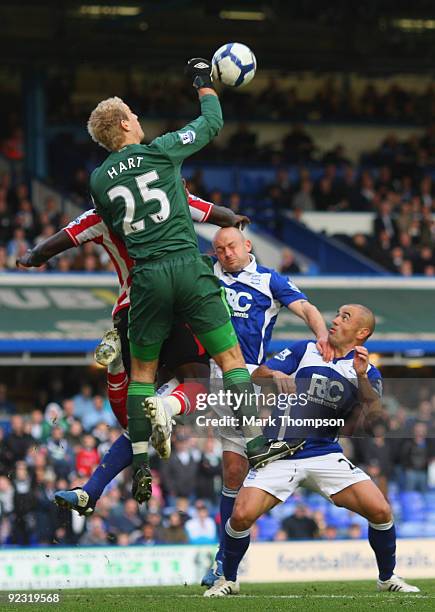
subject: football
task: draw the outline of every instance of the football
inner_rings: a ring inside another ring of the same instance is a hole
[[[241,43],[227,43],[219,48],[212,57],[212,74],[213,80],[222,82],[225,86],[240,87],[247,85],[253,78],[255,74],[257,65],[255,56],[249,47]]]

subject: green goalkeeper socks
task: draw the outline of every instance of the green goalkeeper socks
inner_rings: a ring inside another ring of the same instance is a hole
[[[155,389],[154,384],[148,383],[142,383],[131,381],[128,388],[127,404],[128,420],[128,429],[133,451],[133,459],[132,464],[134,469],[138,468],[140,464],[147,463],[148,459],[148,441],[152,432],[152,428],[149,418],[145,416],[144,407],[143,403],[145,398],[155,395]]]
[[[254,443],[256,447],[264,444],[265,439],[262,434],[262,428],[252,423],[246,423],[247,419],[253,418],[254,421],[257,416],[256,395],[248,370],[245,368],[235,368],[223,373],[223,382],[225,390],[230,391],[233,396],[232,407],[235,415],[241,417],[241,429],[248,444]]]

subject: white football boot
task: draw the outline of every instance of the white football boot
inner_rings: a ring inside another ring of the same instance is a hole
[[[238,581],[232,581],[226,580],[223,575],[211,588],[204,592],[204,597],[223,597],[231,595],[235,595],[240,593],[240,585]]]
[[[417,587],[409,584],[399,576],[393,574],[389,580],[383,581],[378,579],[377,584],[377,591],[402,592],[420,592],[420,589]]]
[[[121,355],[121,341],[117,330],[114,328],[106,331],[97,347],[96,347],[94,355],[96,361],[101,365],[106,367]]]
[[[146,415],[150,419],[152,427],[152,432],[150,440],[154,448],[162,459],[168,459],[171,454],[172,417],[165,408],[165,402],[164,398],[153,396],[145,399],[143,403]]]

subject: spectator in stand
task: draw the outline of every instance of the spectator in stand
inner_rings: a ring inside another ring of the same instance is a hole
[[[402,272],[404,260],[404,253],[402,247],[398,246],[391,249],[391,271],[400,275]]]
[[[393,180],[391,168],[385,165],[380,168],[378,178],[375,184],[375,188],[381,197],[382,198],[387,198],[389,192],[394,190]]]
[[[96,446],[95,438],[91,435],[87,434],[82,437],[82,448],[76,453],[76,471],[79,476],[89,478],[98,464],[100,458]]]
[[[52,545],[57,525],[57,509],[53,502],[55,487],[55,474],[50,470],[36,473],[35,478],[35,533],[38,544]]]
[[[156,536],[156,531],[153,525],[149,522],[145,522],[142,527],[141,534],[134,540],[134,544],[138,545],[153,546],[161,543]]]
[[[345,147],[341,144],[336,144],[331,150],[327,151],[323,157],[322,162],[324,164],[331,164],[335,166],[344,167],[349,167],[350,162],[346,155]]]
[[[373,436],[366,440],[363,447],[364,457],[364,463],[368,465],[373,464],[377,464],[380,469],[377,479],[377,484],[385,497],[388,497],[388,482],[392,475],[393,467],[392,447],[388,438],[386,438],[387,432],[386,426],[382,423],[377,423],[373,429]]]
[[[12,236],[13,226],[13,220],[10,212],[8,206],[6,199],[6,195],[5,190],[0,188],[0,242],[3,246],[10,240]]]
[[[74,399],[75,412],[74,414],[75,418],[80,419],[88,412],[93,410],[94,407],[92,397],[92,387],[87,383],[85,383],[81,386],[80,393],[73,397],[73,401]]]
[[[42,411],[38,409],[34,409],[31,414],[30,425],[30,431],[31,435],[34,439],[34,440],[39,442],[43,436],[43,419],[44,419]]]
[[[402,263],[400,270],[400,274],[403,276],[408,277],[412,276],[414,273],[413,264],[411,260],[404,260]]]
[[[397,226],[400,234],[406,233],[408,232],[413,219],[413,214],[411,202],[407,201],[401,204],[400,208],[400,212],[397,218]]]
[[[191,448],[191,442],[182,435],[178,434],[173,445],[171,456],[167,461],[162,462],[161,469],[162,482],[167,494],[173,499],[179,496],[193,497],[195,489],[195,485],[200,457],[200,453],[195,449]]]
[[[318,527],[315,521],[310,516],[307,506],[300,504],[296,507],[295,513],[282,521],[282,528],[286,533],[288,539],[297,540],[318,538]]]
[[[362,530],[361,525],[356,523],[352,523],[347,529],[347,538],[355,540],[356,539],[363,539],[364,536]]]
[[[116,542],[117,546],[127,546],[131,543],[131,539],[132,539],[128,533],[120,533],[116,535]]]
[[[26,237],[30,239],[32,237],[35,225],[35,216],[31,202],[28,200],[22,200],[18,205],[18,209],[16,213],[14,221],[14,225],[23,229],[25,232]]]
[[[0,542],[4,542],[4,530],[8,530],[9,526],[9,520],[8,520],[14,509],[14,488],[11,480],[5,476],[0,476]]]
[[[279,267],[279,271],[281,274],[288,275],[300,274],[301,270],[298,264],[296,263],[294,255],[291,249],[286,247],[281,252],[281,261]]]
[[[257,133],[250,131],[246,123],[240,123],[235,131],[230,137],[227,145],[227,149],[232,159],[246,163],[254,161],[256,154],[256,147]]]
[[[360,178],[360,184],[353,199],[353,210],[358,211],[373,211],[377,197],[375,189],[374,180],[368,171],[363,171]]]
[[[0,414],[4,415],[9,415],[15,413],[16,409],[15,404],[8,399],[8,390],[6,384],[0,382]]]
[[[138,512],[138,504],[132,499],[127,499],[124,504],[122,512],[112,512],[108,521],[108,527],[112,533],[119,533],[123,532],[131,534],[132,532],[140,530],[142,524],[142,520]]]
[[[50,436],[53,428],[61,422],[63,414],[61,406],[55,402],[49,402],[46,407],[44,414],[44,420],[42,424],[42,439],[45,443]]]
[[[229,195],[228,202],[228,207],[236,214],[241,214],[241,197],[239,193],[237,192],[233,192]]]
[[[416,250],[413,246],[411,237],[409,233],[402,233],[399,237],[399,244],[403,250],[403,254],[405,259],[414,260],[417,254]]]
[[[61,223],[59,206],[58,203],[54,197],[49,196],[45,199],[44,206],[44,212],[47,217],[48,223],[52,225],[57,228],[65,225],[68,223]]]
[[[318,182],[313,192],[316,210],[322,211],[335,210],[340,204],[340,197],[334,189],[333,186],[333,182],[331,178],[327,176],[323,176]]]
[[[372,251],[371,246],[366,235],[361,233],[356,233],[352,238],[352,244],[351,246],[361,254],[367,257],[371,257],[371,253]]]
[[[374,221],[373,230],[375,237],[379,239],[381,233],[387,235],[391,243],[395,243],[399,234],[399,229],[396,221],[392,214],[391,203],[387,200],[383,200],[380,205],[378,214]]]
[[[82,417],[81,421],[86,432],[87,431],[91,431],[98,423],[102,422],[108,424],[106,425],[112,426],[116,424],[116,420],[111,410],[105,410],[103,397],[101,395],[97,395],[93,398],[92,405],[92,410],[88,410],[88,412]]]
[[[429,246],[423,246],[420,250],[419,254],[414,261],[414,274],[424,274],[426,266],[435,266],[435,261],[433,251]]]
[[[105,526],[103,520],[98,515],[92,515],[87,521],[87,528],[85,532],[80,539],[79,544],[83,546],[103,546],[107,544],[107,534]]]
[[[73,449],[80,445],[83,433],[83,427],[80,421],[75,420],[70,423],[68,431],[66,433],[66,438],[68,442]]]
[[[312,138],[305,130],[302,124],[294,124],[290,132],[284,137],[282,144],[283,154],[288,163],[293,163],[306,162],[311,160],[315,149],[314,143]]]
[[[216,503],[222,488],[222,481],[221,476],[222,472],[221,459],[222,451],[220,443],[214,438],[208,438],[205,442],[201,457],[198,466],[197,476],[196,495],[200,498],[212,503]]]
[[[15,267],[15,260],[22,249],[27,250],[30,246],[26,239],[25,230],[21,227],[16,227],[13,231],[12,239],[7,243],[7,248],[8,264],[10,268]]]
[[[377,240],[373,246],[371,253],[372,258],[379,264],[387,269],[391,269],[392,265],[391,258],[391,252],[394,245],[386,230],[382,230],[379,235]]]
[[[35,518],[34,513],[36,505],[36,500],[33,482],[26,465],[23,461],[17,461],[15,465],[15,473],[12,480],[14,491],[14,510],[12,518],[12,527],[10,539],[12,544],[19,544],[23,546],[27,546],[31,544],[35,525]]]
[[[11,428],[11,432],[6,438],[3,444],[3,458],[9,468],[12,468],[19,461],[24,460],[29,449],[35,442],[30,434],[26,429],[22,415],[13,415],[10,420]]]
[[[8,263],[7,252],[5,247],[0,245],[0,272],[5,272],[8,268]]]
[[[335,526],[327,525],[324,530],[322,535],[322,539],[325,540],[335,540],[339,539],[338,534],[337,528]]]
[[[301,181],[300,188],[295,194],[292,199],[292,209],[298,209],[304,211],[311,211],[316,209],[316,203],[313,194],[313,184],[311,180],[307,178],[303,178]]]
[[[80,168],[76,170],[70,189],[71,196],[75,203],[76,203],[85,209],[89,208],[89,175],[85,168]]]
[[[401,453],[401,462],[404,470],[405,478],[405,488],[408,490],[414,490],[424,492],[427,490],[427,471],[429,463],[434,458],[434,453],[432,441],[427,436],[428,432],[426,424],[417,422],[413,427],[413,438],[404,440]]]
[[[174,512],[170,514],[168,520],[167,525],[162,528],[161,533],[161,537],[162,543],[169,544],[181,544],[188,543],[188,537],[180,516],[179,512]]]
[[[67,398],[62,401],[62,416],[60,420],[60,425],[65,432],[69,430],[71,425],[75,420],[75,409],[74,400],[71,398]]]
[[[72,471],[74,464],[73,452],[64,436],[64,430],[59,426],[54,426],[51,432],[51,436],[47,443],[48,454],[56,474],[57,478],[68,478],[69,473]]]
[[[196,511],[196,516],[186,522],[185,527],[190,543],[195,544],[210,544],[216,542],[217,538],[217,530],[215,521],[209,516],[209,512],[204,503],[200,500],[198,500],[195,505]]]
[[[270,204],[278,214],[282,214],[291,209],[293,189],[290,179],[288,169],[286,168],[278,168],[274,182],[266,186],[265,193]]]

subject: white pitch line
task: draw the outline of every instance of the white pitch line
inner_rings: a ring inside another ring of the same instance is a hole
[[[356,599],[371,598],[382,599],[383,596],[387,595],[392,598],[409,599],[409,600],[420,599],[431,599],[435,598],[435,595],[426,595],[391,593],[386,591],[375,594],[349,595],[320,594],[318,595],[268,595],[270,594],[258,595],[240,594],[232,596],[227,596],[233,599],[262,599],[266,597],[269,599]],[[162,599],[169,598],[173,599],[176,598],[203,598],[203,595],[195,594],[161,595],[151,595],[141,594],[141,598],[150,598],[154,599],[158,597]],[[223,599],[221,598],[212,598],[215,599]]]

